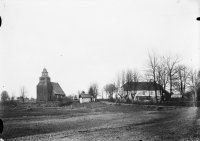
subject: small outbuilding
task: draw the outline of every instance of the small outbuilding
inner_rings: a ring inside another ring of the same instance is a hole
[[[85,94],[83,93],[79,95],[80,104],[81,103],[86,103],[94,101],[94,97],[89,94]]]

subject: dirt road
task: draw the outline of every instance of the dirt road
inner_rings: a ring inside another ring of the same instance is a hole
[[[91,109],[87,109],[90,111],[79,113],[78,111],[74,110],[73,114],[65,114],[50,116],[32,116],[12,118],[4,118],[5,124],[5,131],[2,137],[9,140],[58,140],[62,141],[67,140],[106,140],[141,140],[145,141],[166,140],[195,140],[200,139],[199,126],[200,128],[200,113],[199,109],[195,108],[184,108],[172,110],[158,111],[150,110],[146,109],[142,109],[138,107],[125,106],[107,105],[103,105],[104,107],[99,108],[100,106]]]

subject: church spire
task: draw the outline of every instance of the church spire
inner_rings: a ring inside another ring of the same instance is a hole
[[[42,76],[48,76],[48,73],[45,67],[42,72]]]
[[[50,76],[49,78],[48,73],[45,67],[42,72],[42,76],[39,78],[40,82],[50,82]]]

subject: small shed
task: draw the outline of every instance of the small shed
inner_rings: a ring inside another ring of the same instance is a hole
[[[85,103],[94,101],[93,95],[92,97],[90,94],[81,94],[79,95],[80,103]]]

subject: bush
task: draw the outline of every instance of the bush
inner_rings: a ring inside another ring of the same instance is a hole
[[[59,100],[59,104],[57,105],[62,106],[68,106],[72,104],[73,102],[70,98],[66,97],[64,97]]]
[[[18,102],[14,100],[10,100],[8,101],[2,101],[3,106],[4,105],[8,105],[6,106],[10,105],[17,106],[18,104]]]

